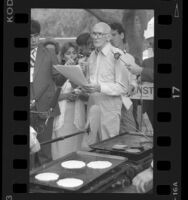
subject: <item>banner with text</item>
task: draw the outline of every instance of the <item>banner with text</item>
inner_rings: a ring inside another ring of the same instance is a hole
[[[153,100],[154,98],[154,88],[153,83],[147,82],[143,82],[142,84],[138,86],[136,93],[132,96],[129,98],[134,99],[141,99],[141,98],[145,100]]]

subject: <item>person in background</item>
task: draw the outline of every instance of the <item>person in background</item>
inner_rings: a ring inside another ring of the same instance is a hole
[[[137,66],[130,66],[130,71],[136,75],[140,75],[141,82],[149,82],[153,83],[154,81],[154,57],[152,52],[151,55],[151,56],[143,61],[142,66],[143,67]],[[150,51],[153,51],[154,45],[154,18],[152,18],[148,23],[148,25],[146,31],[145,29],[144,36],[148,43],[149,48],[150,46]],[[153,127],[153,101],[151,100],[144,100],[143,103],[143,113],[147,113],[149,117],[149,119]]]
[[[79,64],[81,67],[83,71],[85,76],[86,76],[87,72],[88,64],[88,59],[93,49],[93,45],[92,40],[90,34],[90,33],[85,32],[87,33],[83,33],[78,36],[76,40],[76,44],[78,45],[78,60]]]
[[[90,33],[86,32],[87,33],[83,33],[78,36],[76,40],[76,44],[78,45],[78,50],[79,54],[80,54],[86,57],[89,57],[94,47],[93,46],[92,39],[90,35]]]
[[[59,97],[59,105],[61,113],[61,114],[54,119],[53,130],[53,135],[52,137],[53,139],[67,135],[83,130],[85,127],[85,108],[84,104],[79,98],[79,93],[81,92],[77,87],[76,85],[67,80],[63,86],[62,87],[61,93]],[[77,135],[55,143],[52,143],[52,156],[53,160],[55,160],[67,154],[80,149],[82,141],[83,135]],[[62,64],[67,66],[76,65],[79,67],[77,61],[78,54],[77,53],[77,46],[73,43],[69,42],[64,44],[61,50],[61,56]]]
[[[121,58],[131,63],[133,64],[131,65],[136,65],[134,57],[126,51],[126,38],[125,31],[121,24],[119,23],[113,23],[111,24],[110,25],[111,29],[112,39],[111,41],[112,45],[122,50],[123,52],[123,56],[122,54]],[[122,108],[121,113],[120,132],[121,135],[121,133],[130,132],[134,132],[136,131],[138,126],[137,123],[136,118],[134,118],[133,113],[133,106],[137,106],[133,104],[132,105],[128,110],[123,104]],[[128,94],[129,96],[133,95],[136,90],[137,86],[137,83],[136,76],[131,73],[129,73],[129,89]]]
[[[61,61],[62,66],[63,65],[71,65],[69,64],[75,65],[79,63],[77,63],[78,53],[78,48],[75,43],[71,42],[68,42],[66,43],[62,46],[60,53]]]
[[[153,160],[151,163],[151,167],[141,172],[133,178],[132,183],[135,187],[136,186],[138,192],[143,193],[151,190],[153,186]],[[149,82],[153,82],[154,80],[154,60],[153,53],[151,53],[151,56],[143,61],[142,67],[136,66],[131,66],[130,69],[132,72],[133,73],[137,75],[140,75],[141,81]],[[151,19],[148,23],[147,29],[145,30],[144,35],[145,39],[146,39],[151,50],[153,50],[154,46],[154,18],[151,18]],[[145,100],[143,106],[143,112],[147,112],[150,120],[153,126],[153,101]]]
[[[111,38],[111,29],[109,25],[103,22],[99,22],[94,26],[92,30],[91,35],[95,49],[91,54],[89,58],[88,85],[82,87],[82,89],[90,94],[88,104],[88,110],[92,109],[92,106],[95,106],[94,112],[87,112],[90,113],[95,113],[95,116],[100,116],[99,124],[98,129],[99,141],[104,140],[115,136],[119,134],[120,124],[121,109],[122,105],[121,94],[127,94],[128,88],[128,70],[124,66],[121,61],[114,58],[114,53],[119,52],[124,53],[119,49],[113,47],[110,42]],[[89,119],[95,119],[91,116],[88,116]],[[92,134],[92,129],[89,135],[96,134],[96,132]],[[97,115],[96,111],[101,113]],[[98,141],[92,141],[93,143]]]
[[[153,185],[153,160],[151,163],[151,166],[138,174],[134,177],[132,181],[132,185],[135,186],[138,193],[142,193],[149,192],[151,189],[152,191]]]
[[[34,109],[35,112],[39,112],[33,114],[30,111],[32,117],[31,118],[31,124],[35,129],[38,133],[37,138],[40,143],[52,139],[52,133],[53,119],[60,114],[59,106],[57,105],[53,108],[53,112],[50,112],[50,117],[45,114],[51,109],[51,104],[55,95],[56,91],[56,85],[62,85],[66,80],[66,78],[56,71],[53,67],[54,64],[58,64],[57,56],[46,48],[44,46],[42,43],[39,43],[40,31],[41,30],[40,23],[36,20],[31,19],[31,31],[30,40],[31,46],[30,44],[31,49],[30,62],[30,103],[31,111]],[[40,151],[37,153],[39,158],[37,164],[34,157],[31,161],[33,168],[39,166],[52,160],[51,151],[51,145],[46,145],[41,147]],[[45,131],[43,132],[38,129],[40,123],[44,127]]]

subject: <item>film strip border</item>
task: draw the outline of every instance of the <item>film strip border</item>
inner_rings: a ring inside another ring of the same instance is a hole
[[[182,42],[181,39],[181,14],[179,8],[182,6],[179,1],[160,0],[160,9],[155,9],[155,31],[156,35],[155,40],[155,114],[155,127],[154,170],[154,195],[160,199],[178,199],[180,196],[181,180],[180,173],[176,170],[180,170],[181,156],[181,87],[181,54],[182,56],[181,47]],[[4,195],[4,199],[8,200],[15,199],[26,199],[18,194],[24,194],[29,192],[29,183],[28,179],[29,169],[29,163],[28,159],[29,155],[29,112],[29,57],[30,53],[29,46],[29,32],[28,25],[30,22],[30,11],[26,8],[24,13],[21,9],[14,14],[13,5],[13,1],[6,1],[6,17],[4,33],[4,56],[6,54],[10,57],[4,62],[3,81],[3,156],[3,171],[9,174],[3,174],[3,191],[7,191]],[[12,99],[12,104],[8,103],[7,99]],[[12,36],[9,34],[8,30],[13,32]],[[166,12],[166,7],[169,7],[169,12]],[[6,115],[7,109],[10,115]],[[178,29],[177,33],[174,29]]]

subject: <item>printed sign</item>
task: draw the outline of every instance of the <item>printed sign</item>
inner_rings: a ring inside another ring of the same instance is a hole
[[[143,82],[142,85],[140,85],[138,86],[137,91],[134,95],[129,98],[133,99],[140,99],[149,100],[153,100],[154,98],[154,90],[153,83],[147,82]]]

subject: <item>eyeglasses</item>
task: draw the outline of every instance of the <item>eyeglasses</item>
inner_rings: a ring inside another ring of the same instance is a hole
[[[105,35],[109,33],[96,32],[92,32],[91,35],[92,39],[93,38],[95,37],[100,39],[101,38]]]

